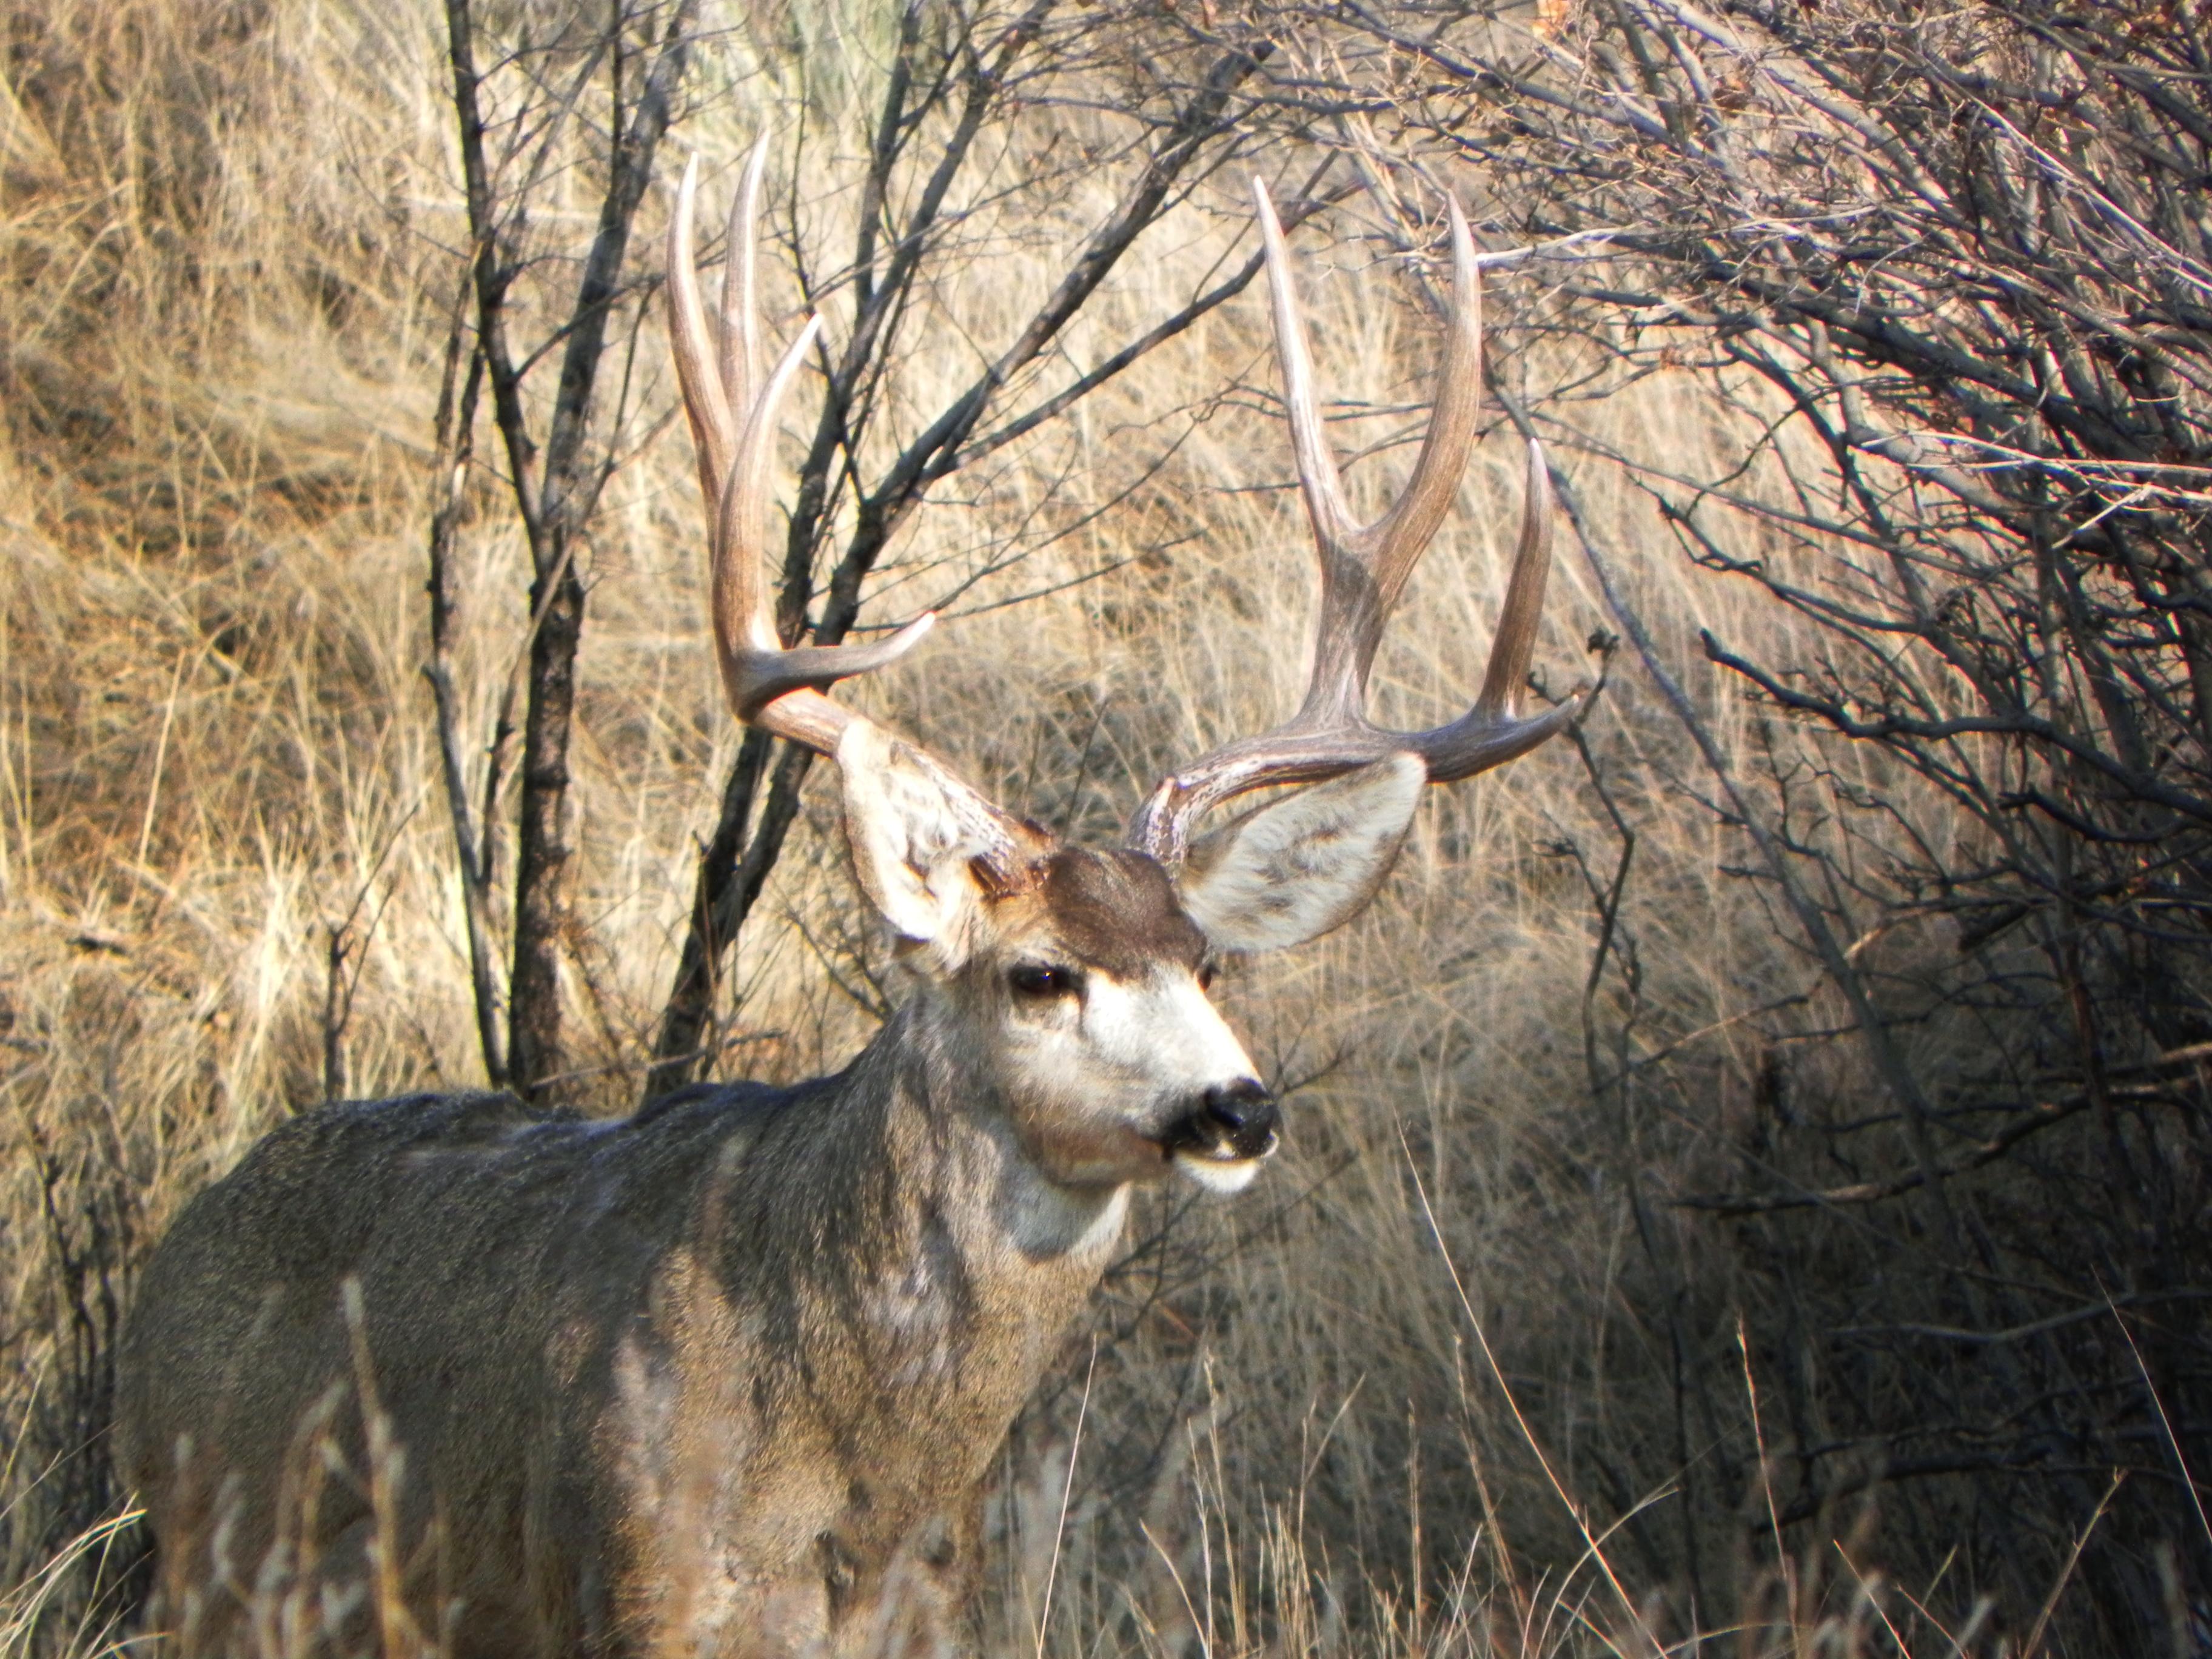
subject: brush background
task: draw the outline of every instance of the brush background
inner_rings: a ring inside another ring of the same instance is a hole
[[[1239,969],[1218,994],[1270,1079],[1285,1091],[1288,1144],[1257,1188],[1236,1204],[1152,1200],[1061,1372],[1010,1439],[993,1504],[991,1647],[1064,1653],[1600,1651],[1748,1621],[1743,1650],[1951,1651],[1939,1628],[1977,1619],[1983,1648],[2033,1623],[2106,1481],[2100,1465],[2057,1490],[1970,1473],[1875,1486],[1776,1538],[1754,1420],[1764,1373],[1819,1370],[1819,1321],[1844,1304],[1908,1322],[1926,1315],[1915,1252],[1844,1216],[1796,1236],[1788,1277],[1755,1223],[1699,1218],[1668,1200],[1741,1183],[1745,1156],[1778,1160],[1790,1121],[1879,1110],[1848,1022],[1711,805],[1694,750],[1625,660],[1585,730],[1479,782],[1432,792],[1382,898],[1356,923],[1312,947]],[[94,1650],[115,1604],[88,1597],[112,1492],[94,1439],[131,1272],[179,1205],[285,1115],[321,1098],[331,930],[352,921],[362,940],[343,1037],[352,1091],[365,1095],[479,1081],[451,843],[422,664],[431,416],[456,247],[465,240],[443,92],[442,18],[422,1],[22,0],[0,29],[0,1651]],[[1084,838],[1116,836],[1140,786],[1177,757],[1295,704],[1314,591],[1256,289],[932,501],[873,580],[871,621],[896,620],[963,588],[932,643],[850,694],[1015,808]],[[577,1091],[596,1110],[632,1104],[735,734],[703,627],[701,514],[657,316],[636,335],[638,386],[591,549],[577,737],[582,863],[571,971]],[[1725,751],[1747,775],[1817,761],[1814,797],[1881,791],[1887,819],[1814,811],[1798,830],[1878,861],[1881,835],[1964,835],[1923,783],[1778,719],[1705,661],[1698,629],[1768,661],[1814,649],[1803,621],[1677,550],[1646,495],[1596,457],[1663,452],[1684,474],[1721,476],[1752,456],[1759,395],[1688,369],[1595,386],[1570,343],[1513,340],[1548,301],[1541,266],[1492,284],[1498,348],[1532,398],[1571,386],[1571,470],[1632,598]],[[865,1039],[896,978],[843,866],[826,770],[735,956],[721,1072],[778,1079],[839,1065]],[[975,372],[963,322],[983,327],[1037,295],[1115,181],[1061,161],[1089,117],[1071,104],[1014,135],[993,167],[969,258],[911,333],[898,396],[932,410]],[[1431,363],[1432,326],[1395,263],[1348,234],[1302,233],[1301,283],[1359,501],[1378,507],[1404,475]],[[1477,684],[1518,523],[1520,447],[1493,431],[1470,466],[1462,508],[1436,540],[1376,675],[1376,714],[1433,723]],[[718,202],[758,123],[790,106],[797,62],[862,107],[884,20],[858,3],[735,19],[703,58],[660,175],[703,157]],[[1242,171],[1227,172],[1150,236],[1069,332],[1080,364],[1181,304],[1247,236]],[[526,560],[507,496],[485,477],[460,539],[460,671],[477,728],[488,721],[523,621]],[[1540,671],[1557,691],[1592,671],[1585,636],[1611,620],[1564,545],[1554,570]],[[799,234],[827,242],[852,214],[854,128],[822,120],[797,193]],[[1901,1039],[1932,1079],[2006,1039],[1938,1012]],[[1858,942],[1897,983],[1947,972],[1939,923]],[[1616,966],[1590,979],[1624,823],[1636,836],[1617,931],[1633,942],[1632,988]],[[2203,1547],[2169,1486],[2130,1534],[2139,1563]],[[2119,1650],[2094,1607],[2046,1638],[2057,1651]],[[656,265],[665,190],[642,216],[632,270]],[[1906,1391],[1909,1361],[1832,1387]],[[773,335],[796,303],[772,255]],[[1563,1493],[1607,1537],[1595,1564]]]

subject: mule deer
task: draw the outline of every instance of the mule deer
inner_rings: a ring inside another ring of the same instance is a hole
[[[691,254],[696,165],[682,182],[669,238],[669,321],[707,502],[716,659],[733,714],[836,759],[854,870],[913,969],[914,994],[843,1072],[787,1088],[696,1085],[608,1122],[478,1093],[331,1104],[284,1123],[185,1209],[146,1268],[122,1351],[118,1457],[157,1540],[158,1603],[187,1648],[240,1650],[257,1587],[307,1584],[308,1644],[391,1638],[393,1609],[465,1655],[854,1653],[939,1639],[970,1547],[963,1520],[1004,1436],[1113,1257],[1132,1188],[1178,1172],[1224,1192],[1242,1188],[1277,1145],[1278,1107],[1206,994],[1212,957],[1294,945],[1344,921],[1366,904],[1406,836],[1423,783],[1461,779],[1521,755],[1565,726],[1575,705],[1519,711],[1550,559],[1547,473],[1532,446],[1525,525],[1485,682],[1470,712],[1433,731],[1381,730],[1363,715],[1365,682],[1388,617],[1452,499],[1475,433],[1480,359],[1477,270],[1466,225],[1451,208],[1452,308],[1434,414],[1405,494],[1372,525],[1354,520],[1326,443],[1279,225],[1255,185],[1297,471],[1320,552],[1322,598],[1309,690],[1291,720],[1174,770],[1144,799],[1124,848],[1086,850],[1004,812],[934,758],[825,695],[830,684],[902,657],[931,619],[872,646],[787,648],[775,633],[763,571],[777,414],[817,324],[764,369],[751,290],[757,150],[734,206],[718,336],[707,323]],[[1196,838],[1200,816],[1255,789],[1304,784]],[[381,1483],[361,1480],[386,1428]]]

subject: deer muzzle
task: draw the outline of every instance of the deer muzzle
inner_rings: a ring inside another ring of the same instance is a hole
[[[1270,1155],[1277,1146],[1279,1109],[1274,1098],[1258,1081],[1248,1078],[1210,1087],[1191,1102],[1186,1110],[1171,1122],[1161,1139],[1164,1150],[1176,1160],[1214,1164],[1245,1164]]]

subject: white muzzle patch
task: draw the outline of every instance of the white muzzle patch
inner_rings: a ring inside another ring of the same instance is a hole
[[[1264,1159],[1273,1155],[1273,1148],[1257,1158],[1242,1158],[1211,1157],[1192,1152],[1177,1152],[1173,1161],[1177,1171],[1203,1188],[1217,1194],[1228,1194],[1241,1192],[1254,1181]]]

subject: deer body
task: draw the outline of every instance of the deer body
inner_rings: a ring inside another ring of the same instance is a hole
[[[1127,1188],[1069,1192],[1045,1180],[1024,1155],[990,1085],[927,1031],[935,1009],[911,1004],[844,1073],[791,1089],[696,1088],[617,1123],[531,1112],[509,1096],[431,1097],[321,1108],[276,1130],[185,1213],[147,1276],[132,1346],[169,1362],[130,1371],[125,1468],[150,1499],[149,1522],[179,1570],[198,1571],[224,1494],[194,1491],[191,1471],[276,1490],[291,1447],[271,1426],[309,1421],[329,1384],[356,1375],[342,1280],[357,1280],[376,1403],[404,1431],[402,1537],[424,1538],[433,1496],[446,1516],[442,1594],[459,1600],[466,1653],[798,1652],[841,1630],[870,1641],[958,1595],[965,1501],[1100,1277],[1119,1237]],[[334,1578],[358,1567],[351,1547],[374,1528],[365,1492],[325,1491],[307,1535],[286,1541]],[[250,1568],[277,1540],[264,1528],[234,1530],[225,1550]],[[164,1482],[160,1462],[179,1437],[190,1442],[185,1481]],[[365,1455],[343,1410],[349,1462]],[[179,1583],[165,1593],[180,1611],[194,1592]]]
[[[1259,198],[1299,473],[1323,556],[1322,616],[1305,707],[1276,732],[1231,743],[1161,781],[1137,812],[1127,848],[1087,851],[1008,816],[931,757],[824,695],[823,687],[900,656],[928,630],[927,617],[875,646],[786,648],[761,581],[776,411],[815,325],[764,374],[751,314],[751,220],[764,150],[757,149],[734,216],[719,338],[708,326],[690,261],[693,176],[687,174],[671,228],[670,317],[708,502],[717,659],[734,714],[836,758],[855,876],[900,943],[915,994],[846,1071],[784,1091],[747,1085],[687,1089],[619,1122],[593,1122],[489,1094],[331,1105],[282,1126],[185,1210],[145,1270],[118,1354],[117,1462],[145,1504],[158,1554],[156,1608],[188,1651],[299,1653],[441,1642],[468,1659],[568,1655],[860,1656],[940,1648],[970,1559],[978,1490],[1013,1418],[1060,1349],[1115,1249],[1131,1188],[1178,1172],[1218,1191],[1241,1188],[1276,1146],[1278,1109],[1205,993],[1213,956],[1294,945],[1357,915],[1389,869],[1425,786],[1498,765],[1559,731],[1577,705],[1518,714],[1549,558],[1544,469],[1531,447],[1529,511],[1482,692],[1468,714],[1427,732],[1385,732],[1359,712],[1387,613],[1449,502],[1472,437],[1479,356],[1474,252],[1453,209],[1454,317],[1437,410],[1406,495],[1370,526],[1352,520],[1325,446],[1273,210]],[[1304,785],[1194,838],[1205,812],[1263,785]]]

